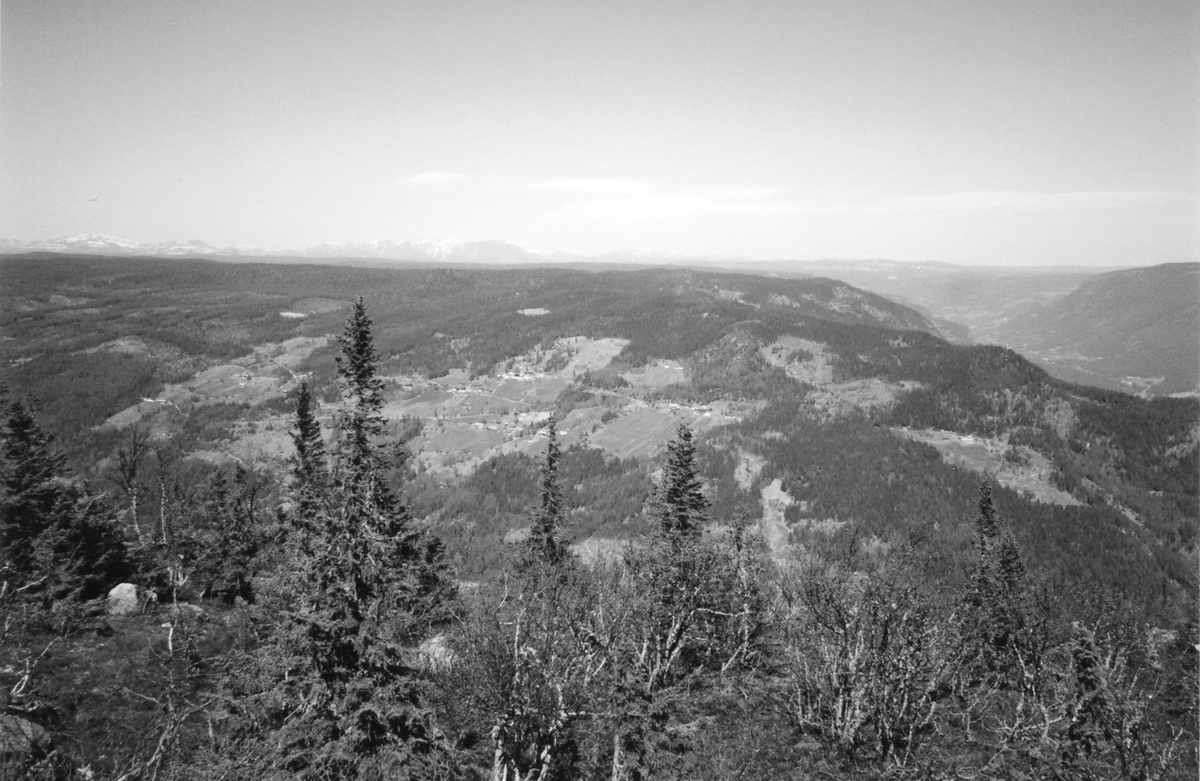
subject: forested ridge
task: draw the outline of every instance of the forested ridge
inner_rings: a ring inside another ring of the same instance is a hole
[[[1145,400],[1061,384],[1007,349],[948,346],[913,312],[825,280],[787,282],[694,272],[476,272],[301,269],[97,258],[27,266],[6,259],[3,542],[4,777],[189,778],[731,778],[742,777],[1185,778],[1197,773],[1195,576],[1197,412],[1194,400]],[[983,474],[904,434],[933,430],[998,448],[996,474]],[[463,465],[440,450],[468,435],[500,443]],[[1001,482],[1035,472],[1064,499],[1049,503]],[[631,430],[669,424],[665,446],[647,459]],[[280,456],[247,459],[244,442],[268,443]],[[266,343],[303,345],[299,355],[259,352]],[[204,373],[224,361],[241,361],[217,382]],[[267,362],[278,363],[278,381],[260,378]],[[130,605],[108,598],[119,582]],[[605,355],[583,369],[587,348]]]

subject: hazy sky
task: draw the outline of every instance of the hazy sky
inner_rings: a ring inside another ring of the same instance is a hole
[[[31,240],[95,231],[144,242],[181,239],[282,248],[323,241],[441,238],[510,240],[538,251],[601,252],[629,247],[762,257],[885,257],[971,263],[1076,263],[1130,265],[1197,259],[1200,247],[1200,4],[1193,0],[777,1],[496,2],[185,0],[5,0],[0,7],[0,236]]]

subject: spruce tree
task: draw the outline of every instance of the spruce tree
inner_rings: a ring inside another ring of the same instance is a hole
[[[329,472],[325,471],[320,431],[305,387],[297,411],[293,473],[298,501],[290,553],[295,557],[286,571],[278,612],[285,616],[275,640],[260,653],[254,683],[258,711],[241,725],[242,739],[267,740],[258,774],[308,778],[424,777],[441,754],[440,740],[424,705],[423,685],[412,666],[412,649],[430,627],[446,617],[453,591],[437,539],[416,524],[387,483],[385,473],[390,464],[382,414],[383,388],[365,305],[360,297],[338,341],[342,350],[337,363],[342,400]]]
[[[539,505],[534,517],[527,545],[526,556],[530,565],[539,564],[548,567],[560,566],[569,556],[569,551],[559,536],[563,521],[562,497],[558,479],[560,452],[557,440],[555,424],[552,420],[549,427],[549,437],[541,473]]]
[[[5,489],[3,525],[0,529],[0,538],[11,566],[23,568],[32,543],[47,527],[47,522],[61,498],[62,486],[56,480],[63,470],[65,460],[52,450],[50,437],[40,428],[28,404],[18,399],[10,405],[4,433]]]
[[[995,554],[997,584],[1004,595],[1014,602],[1021,602],[1021,596],[1027,588],[1027,571],[1013,535],[1007,529],[1002,536],[999,547]]]
[[[977,561],[964,601],[966,609],[963,635],[965,659],[972,678],[977,682],[1007,688],[1014,684],[1019,669],[1031,670],[1037,666],[1038,660],[1029,630],[1030,600],[1026,569],[1012,533],[1003,527],[1003,520],[995,506],[990,481],[981,482],[977,516],[975,520]]]
[[[980,486],[980,496],[978,502],[978,512],[976,519],[977,544],[981,553],[991,546],[999,535],[999,526],[997,514],[994,504],[992,485],[989,479],[984,479]]]
[[[297,397],[296,416],[296,428],[290,435],[296,452],[291,461],[291,470],[296,497],[295,518],[300,525],[310,530],[322,502],[328,498],[329,481],[325,447],[319,422],[315,414],[314,403],[307,383],[302,383]]]
[[[332,526],[347,539],[374,544],[378,549],[361,552],[362,560],[377,568],[383,588],[397,599],[411,618],[410,632],[416,633],[447,618],[454,590],[444,561],[442,543],[413,520],[407,508],[387,485],[387,473],[393,463],[394,450],[385,438],[383,382],[378,376],[379,357],[373,345],[372,323],[359,296],[338,340],[342,354],[336,359],[343,407],[337,420],[331,470],[331,494],[334,498]]]
[[[363,298],[359,296],[341,334],[336,338],[342,353],[336,359],[342,403],[334,455],[334,476],[340,500],[346,504],[345,513],[389,512],[395,510],[395,501],[384,480],[388,458],[380,440],[384,433],[385,424],[382,416],[383,398],[383,382],[377,375],[379,358],[373,344],[372,321],[367,315]]]
[[[65,598],[90,599],[100,596],[112,585],[131,574],[132,567],[123,538],[116,525],[114,514],[101,495],[93,494],[85,483],[67,477],[64,458],[52,448],[52,438],[40,428],[30,403],[19,400],[12,403],[2,429],[2,493],[0,497],[0,579],[10,591],[21,589],[28,596],[36,596],[45,607]]]
[[[695,460],[696,448],[692,431],[687,425],[680,423],[675,437],[667,446],[667,454],[655,499],[653,512],[659,533],[668,539],[678,541],[698,539],[708,518],[709,502],[705,496]]]
[[[974,545],[977,556],[976,564],[967,598],[969,603],[978,608],[994,603],[998,596],[999,581],[997,566],[998,549],[997,542],[1000,535],[1000,521],[994,502],[991,482],[985,478],[980,484],[977,514],[974,523],[976,535]]]

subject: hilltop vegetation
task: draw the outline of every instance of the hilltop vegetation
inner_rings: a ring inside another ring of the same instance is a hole
[[[71,535],[99,534],[119,557],[79,565],[92,579],[50,598],[4,603],[30,617],[7,647],[33,661],[39,643],[57,648],[8,712],[50,729],[60,748],[56,767],[93,762],[96,772],[338,777],[387,772],[625,778],[842,773],[867,777],[967,768],[985,778],[1014,766],[1031,775],[1182,777],[1195,771],[1195,702],[1160,697],[1194,671],[1199,412],[1193,400],[1140,398],[1061,383],[1008,349],[948,345],[921,314],[831,280],[783,280],[679,270],[590,273],[555,270],[334,269],[105,258],[3,260],[3,353],[10,399],[6,444],[30,440],[32,430],[55,432],[69,461],[44,457],[41,484],[61,520],[30,532],[46,555],[6,563],[10,589],[41,582],[35,568],[69,555]],[[116,622],[97,617],[86,599],[127,578],[175,609]],[[103,717],[123,689],[147,698],[121,711],[120,728]],[[28,485],[10,481],[4,507],[12,527]],[[165,736],[162,751],[126,743],[137,728]],[[76,674],[107,682],[68,706]],[[1079,709],[1102,679],[1107,704],[1088,717]],[[656,668],[636,653],[635,640],[666,649]],[[124,649],[146,668],[135,682],[115,659]],[[1023,720],[1031,707],[1056,716],[1049,732]],[[849,642],[873,649],[868,659],[829,655]],[[66,622],[38,612],[78,604],[78,617]],[[837,721],[848,702],[867,715],[854,724]],[[916,689],[887,689],[901,668]],[[910,697],[914,709],[891,713],[892,696]],[[849,668],[862,671],[852,689],[837,688]],[[358,691],[350,682],[357,669],[374,683]],[[25,459],[10,447],[6,475]],[[783,736],[767,748],[752,733]]]

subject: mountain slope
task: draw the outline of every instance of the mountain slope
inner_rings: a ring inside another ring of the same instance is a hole
[[[1198,264],[1172,264],[1115,271],[1103,268],[970,268],[938,263],[906,263],[884,260],[851,260],[843,261],[811,261],[747,262],[733,265],[741,270],[772,274],[827,275],[916,308],[935,322],[946,337],[960,343],[997,344],[1018,350],[1061,379],[1109,389],[1153,395],[1195,393],[1200,387],[1200,269]]]
[[[1200,263],[1179,263],[1111,272],[1093,277],[1073,292],[1027,316],[1009,322],[1005,331],[1007,344],[1039,361],[1056,363],[1067,376],[1094,383],[1104,375],[1119,377],[1123,389],[1152,392],[1156,395],[1200,392]]]

